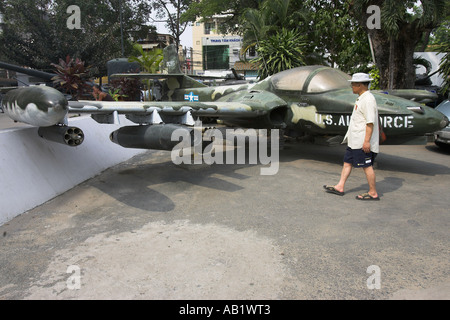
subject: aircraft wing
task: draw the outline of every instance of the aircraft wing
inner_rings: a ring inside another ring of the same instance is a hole
[[[186,101],[182,102],[155,101],[143,102],[123,102],[89,101],[69,101],[69,113],[87,114],[91,114],[94,119],[101,123],[111,123],[111,118],[103,119],[114,114],[122,114],[126,115],[128,119],[136,123],[143,124],[170,123],[180,123],[188,125],[193,125],[193,119],[200,117],[208,117],[224,119],[231,118],[238,118],[242,119],[255,118],[267,116],[277,108],[281,108],[286,106],[284,100],[277,103],[262,103],[258,100],[252,101],[251,100],[236,102],[190,102]]]
[[[99,123],[116,123],[118,114],[124,114],[128,120],[141,125],[123,127],[113,132],[110,136],[111,141],[125,148],[137,148],[161,150],[172,150],[178,142],[172,138],[173,134],[179,130],[188,134],[191,139],[195,139],[194,128],[199,117],[208,118],[215,118],[232,121],[238,120],[251,123],[261,122],[263,128],[284,127],[284,117],[286,110],[286,103],[282,100],[263,103],[259,100],[251,101],[247,100],[238,102],[169,102],[165,101],[145,102],[113,102],[81,101],[69,102],[68,113],[89,113],[93,119]],[[190,146],[194,145],[192,140]]]
[[[379,93],[391,95],[414,101],[422,104],[431,103],[437,101],[438,95],[434,92],[429,91],[425,90],[415,89],[399,89],[395,90],[372,90],[373,93]]]
[[[226,77],[213,76],[197,75],[190,75],[173,73],[171,74],[162,74],[142,73],[128,73],[124,74],[114,74],[110,76],[113,78],[123,77],[126,78],[134,78],[142,80],[151,79],[159,80],[163,79],[172,78],[181,78],[187,76],[194,79],[227,79]]]
[[[143,73],[133,73],[113,74],[112,73],[111,78],[118,78],[122,77],[129,78],[134,78],[142,80],[149,79],[165,79],[173,77],[175,78],[178,77],[183,77],[186,75],[184,74],[159,74],[147,73],[141,72]]]

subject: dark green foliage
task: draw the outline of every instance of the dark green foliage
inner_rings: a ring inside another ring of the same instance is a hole
[[[121,51],[121,41],[119,1],[115,0],[42,0],[38,1],[26,0],[2,0],[0,4],[0,10],[4,15],[4,21],[3,32],[0,36],[0,53],[11,63],[47,71],[51,70],[51,63],[57,63],[59,59],[68,56],[78,58],[92,66],[95,76],[106,75],[106,61],[122,56]],[[131,44],[127,40],[131,34],[137,39],[146,36],[151,27],[144,25],[149,9],[147,2],[143,0],[129,0],[127,1],[120,1],[123,14],[124,30],[124,44],[125,54],[131,51]],[[67,13],[67,8],[71,5],[77,5],[81,12],[81,29],[68,29],[67,22],[72,13]]]
[[[59,64],[52,64],[55,68],[55,73],[58,74],[54,77],[52,79],[56,88],[68,94],[72,95],[73,98],[78,100],[81,96],[90,90],[90,86],[86,83],[89,79],[90,75],[89,71],[89,67],[85,67],[85,63],[78,58],[74,59],[67,55],[66,60],[59,59]]]
[[[113,92],[118,100],[127,101],[139,101],[141,92],[141,83],[139,79],[123,77],[115,78],[110,82],[112,89],[109,91]]]
[[[444,44],[440,47],[440,51],[444,53],[445,54],[441,61],[440,65],[439,70],[440,75],[444,78],[444,83],[441,90],[442,94],[446,95],[450,93],[450,41],[445,44]]]
[[[414,53],[424,37],[439,26],[445,19],[446,12],[448,9],[448,0],[429,0],[425,1],[405,0],[353,0],[351,3],[351,14],[358,21],[361,26],[365,26],[369,15],[366,10],[369,5],[375,5],[380,8],[381,22],[381,29],[372,29],[366,28],[366,32],[370,35],[373,45],[375,58],[377,66],[380,72],[380,87],[383,89],[406,89],[413,88],[415,83],[415,78]]]
[[[260,41],[257,51],[258,53],[258,57],[255,62],[259,63],[260,67],[258,73],[259,78],[263,79],[269,76],[285,70],[306,65],[305,64],[304,59],[304,54],[302,50],[305,44],[304,44],[303,39],[298,32],[284,29],[278,32],[264,40]]]

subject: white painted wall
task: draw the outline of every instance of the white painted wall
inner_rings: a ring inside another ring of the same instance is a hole
[[[80,128],[84,131],[85,137],[84,143],[77,147],[71,147],[42,139],[37,135],[38,127],[24,127],[0,130],[0,226],[16,216],[44,203],[83,182],[97,175],[106,169],[127,160],[136,155],[146,151],[135,149],[125,149],[109,141],[109,134],[121,126],[133,124],[123,117],[120,117],[120,125],[97,124],[89,115],[77,118],[70,118],[69,124]]]

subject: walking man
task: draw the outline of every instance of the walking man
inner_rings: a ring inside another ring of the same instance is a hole
[[[372,80],[368,74],[362,73],[355,73],[350,81],[353,89],[353,93],[359,95],[354,108],[347,133],[343,142],[348,145],[344,159],[344,163],[339,183],[334,186],[329,186],[325,185],[324,187],[327,192],[343,196],[346,182],[352,171],[352,167],[359,168],[363,168],[365,174],[369,185],[369,191],[356,197],[357,200],[380,200],[379,196],[376,189],[376,178],[373,166],[376,157],[379,152],[379,139],[378,110],[375,98],[369,90],[369,85]]]

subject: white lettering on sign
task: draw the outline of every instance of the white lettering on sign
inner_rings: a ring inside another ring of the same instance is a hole
[[[381,118],[380,116],[381,126],[384,128],[412,128],[414,127],[413,122],[414,117],[412,116],[382,116]]]
[[[380,123],[383,128],[395,128],[399,129],[401,128],[405,128],[409,129],[414,127],[413,122],[414,116],[398,115],[400,116],[380,116]],[[348,127],[351,119],[351,115],[331,115],[321,114],[315,113],[315,123],[320,126],[322,125],[333,126]]]
[[[240,38],[215,38],[208,40],[212,43],[225,43],[236,42],[240,42],[243,40]]]

